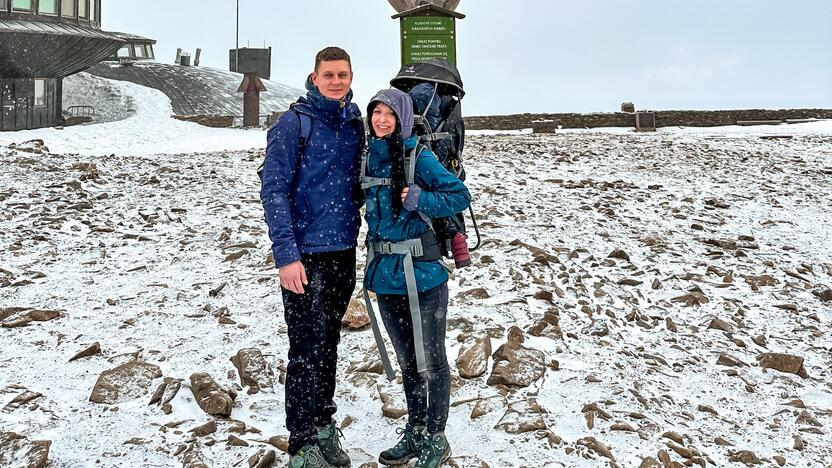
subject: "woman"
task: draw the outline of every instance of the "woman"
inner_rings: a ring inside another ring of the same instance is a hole
[[[363,286],[376,294],[382,319],[394,347],[401,370],[409,414],[406,428],[396,430],[402,437],[393,447],[381,453],[379,460],[383,465],[400,465],[418,457],[416,468],[438,467],[450,457],[450,447],[444,433],[448,416],[450,393],[450,371],[445,351],[446,319],[448,300],[448,273],[441,261],[441,255],[437,240],[429,222],[431,218],[452,216],[466,209],[470,202],[470,194],[462,182],[444,168],[430,151],[418,144],[418,138],[411,135],[413,126],[413,107],[410,95],[395,89],[379,91],[367,107],[371,130],[367,159],[361,172],[366,192],[366,210],[368,258]]]

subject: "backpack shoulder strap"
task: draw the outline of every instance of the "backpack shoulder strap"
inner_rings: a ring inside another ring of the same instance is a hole
[[[296,115],[299,121],[300,130],[298,136],[298,147],[301,158],[304,155],[311,133],[312,124],[311,117],[306,114],[292,110]]]
[[[405,153],[405,157],[406,181],[407,185],[411,185],[415,183],[416,162],[423,151],[429,149],[426,145],[419,143],[413,148],[409,150]]]

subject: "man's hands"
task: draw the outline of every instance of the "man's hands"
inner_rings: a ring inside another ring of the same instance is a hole
[[[409,191],[409,187],[404,187],[402,190],[401,197],[402,202],[403,204],[405,200]]]
[[[304,266],[301,261],[296,261],[292,263],[279,268],[279,275],[281,286],[282,287],[297,294],[304,294],[304,290],[303,286],[308,284],[308,282]]]

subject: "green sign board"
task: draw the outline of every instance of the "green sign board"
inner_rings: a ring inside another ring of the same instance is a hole
[[[435,16],[413,16],[401,18],[402,36],[402,63],[420,62],[436,57],[444,58],[455,65],[456,61],[455,19],[451,17]]]

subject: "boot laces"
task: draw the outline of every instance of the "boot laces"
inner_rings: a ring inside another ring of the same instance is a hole
[[[333,438],[332,445],[340,452],[342,449],[341,443],[340,439],[345,437],[342,430],[338,427],[333,424],[331,424],[325,432],[330,436],[323,439],[328,440]]]
[[[440,455],[442,452],[438,439],[436,442],[432,437],[427,437],[419,443],[420,454],[417,464],[422,464],[426,463],[429,458],[441,456]]]

